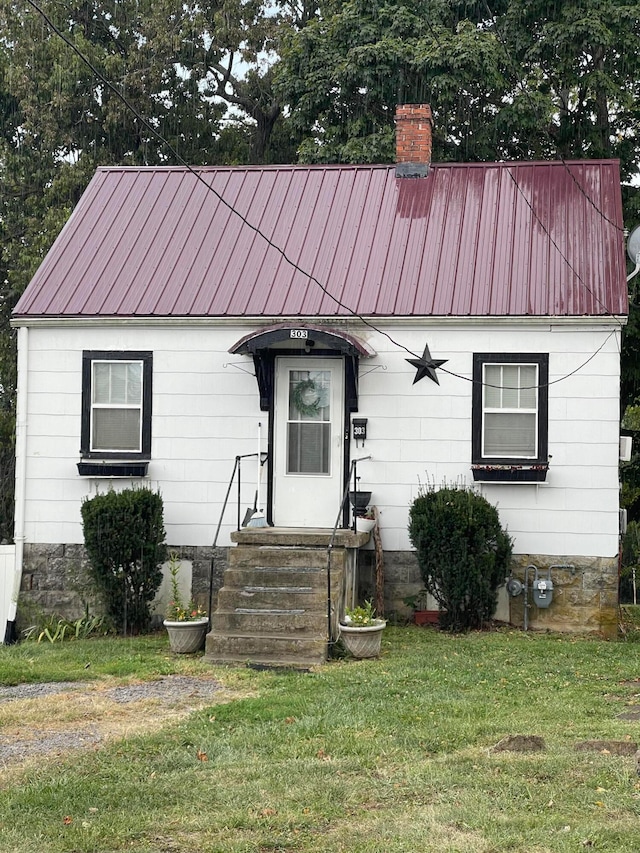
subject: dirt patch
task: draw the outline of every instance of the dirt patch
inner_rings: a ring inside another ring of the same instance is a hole
[[[574,747],[576,751],[593,752],[623,756],[634,755],[638,747],[637,743],[630,741],[602,740],[589,740],[576,743]]]
[[[529,735],[511,735],[505,737],[493,747],[493,752],[511,751],[518,752],[536,752],[543,751],[546,749],[544,740],[541,736]]]
[[[110,740],[127,737],[142,731],[156,731],[166,725],[210,704],[228,701],[229,695],[215,679],[176,675],[152,681],[113,686],[100,682],[41,684],[31,684],[0,688],[0,780],[5,770],[34,758],[68,755],[69,751],[96,748]]]

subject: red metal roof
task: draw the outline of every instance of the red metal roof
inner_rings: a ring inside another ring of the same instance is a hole
[[[316,316],[502,316],[626,314],[627,292],[618,161],[435,164],[426,178],[396,178],[394,166],[290,166],[198,168],[197,177],[185,168],[100,168],[16,307],[14,316]]]

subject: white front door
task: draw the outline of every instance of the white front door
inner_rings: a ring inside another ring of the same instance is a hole
[[[337,516],[343,489],[344,365],[342,358],[308,358],[283,356],[276,359],[274,443],[273,520],[277,527],[333,527]]]

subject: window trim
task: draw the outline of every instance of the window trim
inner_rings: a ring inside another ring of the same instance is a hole
[[[151,456],[152,379],[153,353],[149,351],[83,351],[82,360],[82,400],[80,453],[83,459],[120,460],[149,460]],[[91,450],[92,373],[92,366],[95,361],[142,361],[142,430],[140,451],[113,451]]]
[[[548,367],[549,357],[548,353],[473,353],[472,429],[472,469],[475,480],[541,481],[545,479],[548,465]],[[537,455],[533,457],[488,457],[482,455],[482,441],[484,420],[483,397],[483,369],[486,364],[507,364],[520,365],[535,364],[538,368],[537,418]]]

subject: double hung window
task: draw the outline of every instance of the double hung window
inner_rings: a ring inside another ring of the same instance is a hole
[[[83,458],[119,459],[124,460],[149,459],[151,446],[151,398],[152,352],[106,352],[84,351],[83,356],[83,386],[81,451]]]
[[[473,420],[472,452],[474,465],[499,466],[547,465],[548,375],[548,354],[475,354],[473,369]]]

